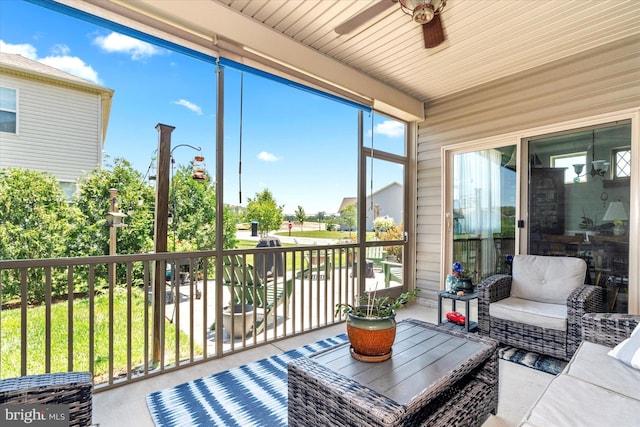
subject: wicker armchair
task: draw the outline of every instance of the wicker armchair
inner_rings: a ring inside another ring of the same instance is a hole
[[[479,333],[493,338],[504,344],[566,360],[570,359],[577,349],[582,339],[582,317],[585,313],[602,312],[603,297],[601,288],[583,284],[586,271],[586,263],[579,258],[565,257],[553,257],[530,255],[516,255],[513,264],[513,275],[497,275],[487,278],[478,285],[478,313]],[[512,285],[516,280],[518,289],[514,292]],[[564,309],[566,303],[566,315]]]
[[[27,404],[36,405],[53,404],[68,405],[69,415],[69,426],[89,426],[92,422],[92,396],[93,386],[92,377],[89,372],[69,372],[67,373],[53,373],[4,379],[0,380],[0,404]]]

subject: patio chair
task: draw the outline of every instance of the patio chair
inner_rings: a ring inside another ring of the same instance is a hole
[[[288,318],[289,306],[295,281],[301,273],[295,275],[286,280],[275,278],[264,281],[260,278],[254,266],[246,262],[242,256],[223,256],[223,285],[230,287],[234,304],[246,304],[263,311],[262,318],[255,323],[253,332],[254,336],[259,333],[265,328],[271,317],[275,319],[278,307],[282,306],[284,317]]]
[[[379,246],[373,246],[365,248],[365,258],[368,260],[373,261],[375,267],[381,267],[382,263],[386,258],[386,252],[383,247]]]
[[[583,314],[602,311],[603,298],[601,289],[596,286],[584,284],[587,265],[581,258],[529,255],[516,255],[513,260],[512,275],[494,275],[478,283],[478,307],[479,333],[493,338],[504,344],[566,360],[571,358],[581,341],[582,330],[581,325]]]
[[[333,272],[332,253],[327,253],[323,250],[312,250],[304,253],[304,257],[306,268],[303,277],[307,278],[310,273],[312,280],[321,279],[319,280],[324,280],[328,272],[331,277]]]
[[[17,410],[24,409],[24,405],[68,405],[69,417],[66,424],[73,427],[88,426],[92,424],[92,403],[93,381],[91,373],[87,372],[63,372],[61,373],[51,373],[4,379],[0,380],[0,404],[15,404]],[[8,411],[11,407],[5,407]]]

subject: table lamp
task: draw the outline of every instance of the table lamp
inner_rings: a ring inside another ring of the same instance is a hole
[[[628,221],[628,216],[624,207],[623,203],[620,201],[610,203],[602,219],[603,221],[608,222],[614,222],[613,235],[623,235],[625,232],[625,228],[624,221]]]

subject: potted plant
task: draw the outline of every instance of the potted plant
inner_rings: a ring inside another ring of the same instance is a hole
[[[462,264],[458,262],[454,262],[452,266],[452,270],[451,274],[447,276],[446,285],[448,293],[468,293],[474,291],[473,279],[472,277],[475,272],[470,272],[463,268]]]
[[[248,304],[234,304],[230,301],[229,305],[223,308],[223,326],[232,338],[242,338],[248,335],[253,325],[254,313],[253,306]]]
[[[376,291],[361,297],[357,304],[336,304],[336,315],[342,314],[347,316],[347,332],[351,346],[351,354],[355,359],[367,362],[377,362],[389,359],[392,354],[392,346],[395,339],[396,330],[395,311],[403,307],[412,299],[416,298],[419,288],[403,293],[396,298],[387,295],[383,296],[377,296]]]

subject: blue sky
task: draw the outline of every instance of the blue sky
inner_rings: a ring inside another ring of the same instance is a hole
[[[215,65],[131,38],[108,29],[19,0],[0,0],[0,50],[25,56],[115,90],[104,150],[110,157],[124,157],[145,174],[158,141],[157,123],[174,126],[171,145],[188,144],[201,147],[210,174],[215,174],[216,88]],[[357,113],[355,109],[331,100],[236,70],[225,69],[225,203],[246,205],[248,198],[268,187],[286,213],[292,213],[300,204],[308,215],[322,211],[335,213],[343,198],[356,196],[357,166]],[[383,117],[364,115],[374,147],[400,153],[405,133],[401,124]],[[374,191],[401,177],[398,166],[379,166],[374,169]],[[177,164],[187,164],[197,152],[180,146],[173,153]],[[241,150],[242,154],[242,204],[239,198],[238,166]],[[239,91],[241,75],[243,91]]]

